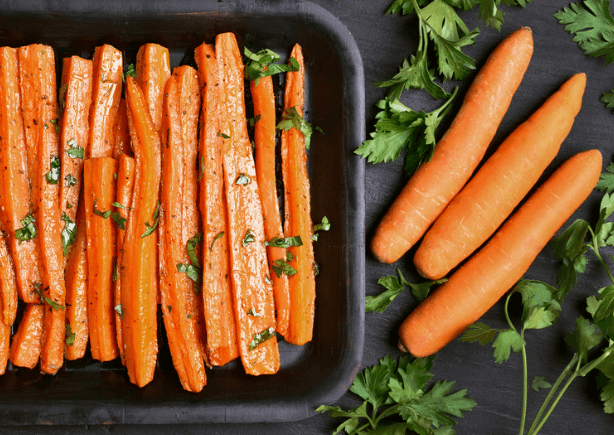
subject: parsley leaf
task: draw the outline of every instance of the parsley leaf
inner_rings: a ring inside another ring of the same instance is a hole
[[[302,246],[303,244],[302,240],[300,236],[296,236],[292,237],[284,238],[275,237],[268,241],[263,242],[263,245],[266,246],[279,248],[283,248],[287,249],[291,246],[298,247]]]
[[[31,214],[27,214],[25,218],[20,221],[22,228],[16,230],[15,235],[19,242],[32,240],[36,237],[37,231],[35,224],[34,225],[35,219]]]
[[[120,213],[117,211],[113,211],[110,216],[112,220],[116,223],[117,227],[122,230],[125,230],[125,223],[127,222],[127,218],[122,217]]]
[[[540,389],[548,389],[552,387],[552,385],[546,381],[544,377],[542,376],[535,376],[531,384],[531,388],[538,393]]]
[[[196,283],[200,283],[201,274],[202,270],[200,262],[196,254],[196,247],[203,239],[203,233],[198,233],[187,241],[186,248],[191,264],[176,263],[177,272],[184,273]],[[198,294],[201,289],[196,285],[193,290]]]
[[[43,289],[41,283],[33,283],[34,288],[36,292],[39,296],[41,300],[41,302],[43,302],[50,306],[53,310],[57,311],[61,310],[65,310],[65,306],[64,306],[44,295]]]
[[[550,245],[557,259],[562,260],[562,264],[557,273],[556,283],[559,295],[556,297],[560,300],[565,295],[575,286],[577,279],[577,274],[585,272],[587,261],[585,254],[589,248],[583,244],[588,230],[588,222],[579,219],[566,229],[561,236],[555,237],[550,241]]]
[[[201,272],[200,268],[194,266],[190,264],[188,265],[181,263],[177,263],[176,266],[178,272],[182,273],[186,273],[186,275],[196,283],[199,282],[200,276],[200,272]],[[196,286],[194,289],[197,294],[201,291]]]
[[[160,208],[160,204],[158,200],[156,208],[153,213],[152,217],[153,221],[153,225],[149,224],[149,221],[145,222],[146,229],[144,233],[141,235],[141,239],[142,238],[146,237],[153,233],[158,225]]]
[[[61,233],[61,237],[63,252],[66,257],[69,255],[69,246],[73,243],[75,239],[77,226],[75,222],[71,220],[69,216],[64,212],[62,212],[61,218],[65,223],[64,227]]]
[[[295,107],[291,107],[284,110],[282,114],[282,120],[278,124],[276,128],[280,130],[288,131],[295,128],[303,134],[304,138],[305,147],[308,151],[310,149],[311,137],[313,132],[312,125],[306,122],[304,118],[299,114]],[[321,129],[318,129],[316,126],[316,130],[321,131]]]
[[[75,337],[75,333],[73,332],[71,327],[69,323],[65,323],[65,341],[67,345],[72,346],[74,345]]]
[[[65,176],[66,187],[71,187],[75,185],[77,181],[75,177],[71,174],[69,174]]]
[[[255,242],[256,238],[255,234],[253,233],[251,229],[248,229],[245,234],[244,238],[241,243],[242,243],[243,248],[244,247],[251,243]]]
[[[597,325],[593,324],[583,317],[578,317],[575,322],[576,328],[573,333],[567,335],[565,338],[567,344],[576,349],[576,353],[581,361],[586,362],[588,352],[600,342],[602,338],[601,334],[597,330]]]
[[[217,240],[224,236],[224,232],[223,231],[219,233],[218,233],[214,238],[210,246],[210,251],[213,252],[213,247],[216,241]]]
[[[130,77],[136,78],[136,70],[134,64],[129,64],[125,71],[124,72],[122,77],[122,81],[125,83],[127,75],[128,76],[132,76]]]
[[[614,89],[609,93],[605,93],[601,96],[600,101],[605,104],[608,109],[612,109],[614,112]]]
[[[271,266],[271,268],[278,277],[281,277],[283,273],[289,276],[294,276],[298,271],[291,266],[283,259],[279,259],[275,260]],[[286,260],[291,262],[291,258]],[[293,255],[288,252],[287,254]]]
[[[597,184],[595,188],[598,190],[604,191],[610,194],[614,192],[614,163],[610,163],[601,174],[600,179]]]
[[[97,198],[95,198],[93,204],[93,213],[105,219],[109,218],[112,212],[111,210],[104,211],[104,212],[98,209],[97,208]]]
[[[466,330],[460,338],[461,341],[470,343],[477,342],[482,345],[492,343],[496,336],[502,330],[494,329],[485,324],[480,322],[476,322],[476,323],[469,325]]]
[[[85,159],[84,158],[84,148],[79,146],[75,140],[76,139],[71,139],[66,143],[69,147],[69,149],[65,149],[65,153],[70,157],[74,159],[75,158]]]
[[[199,243],[203,241],[203,234],[199,232],[194,237],[190,238],[186,244],[186,249],[192,265],[196,267],[200,268],[201,266],[200,262],[196,254],[196,248]]]
[[[45,174],[45,178],[48,184],[57,184],[59,180],[60,176],[61,168],[61,164],[60,159],[54,156],[50,156],[50,171]]]
[[[244,54],[250,61],[246,66],[246,78],[250,81],[254,81],[256,86],[259,84],[260,78],[277,74],[284,72],[299,71],[300,66],[297,60],[293,58],[290,59],[288,64],[276,64],[271,62],[278,62],[281,56],[269,49],[265,49],[261,50],[256,53],[251,52],[246,46],[244,49]]]

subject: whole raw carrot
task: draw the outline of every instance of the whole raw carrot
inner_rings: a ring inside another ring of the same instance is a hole
[[[565,162],[495,234],[489,242],[407,317],[399,329],[399,348],[418,357],[428,356],[436,352],[460,334],[480,317],[520,279],[549,240],[588,196],[599,179],[602,163],[601,153],[597,150],[590,150],[576,155]]]
[[[110,45],[106,44],[95,48],[93,63],[93,80],[92,103],[89,118],[89,142],[86,151],[86,158],[105,157],[113,157],[114,141],[114,128],[121,96],[123,71],[123,57],[121,52]]]
[[[420,274],[432,280],[440,279],[486,241],[511,213],[533,186],[558,152],[561,144],[571,129],[575,118],[580,109],[586,82],[585,74],[575,74],[555,93],[524,123],[519,126],[500,146],[438,218],[426,235],[415,255],[414,262]]]
[[[481,160],[511,102],[512,97],[519,85],[528,66],[533,50],[532,32],[529,28],[523,27],[504,39],[491,54],[467,92],[463,104],[450,127],[438,143],[430,161],[422,165],[410,179],[379,224],[371,243],[371,251],[380,262],[389,263],[396,261],[422,237],[430,226],[467,182]]]
[[[228,223],[232,285],[239,350],[244,368],[250,375],[272,374],[279,370],[279,354],[275,332],[275,313],[273,289],[267,278],[268,272],[266,255],[263,218],[250,142],[248,137],[244,103],[243,74],[244,66],[235,36],[231,33],[223,33],[216,37],[216,58],[221,77],[220,110],[222,117],[219,134],[225,139],[222,150],[226,197],[229,218]]]
[[[122,98],[120,101],[114,127],[114,149],[113,156],[117,161],[123,153],[128,156],[132,156],[133,154],[130,142],[130,135],[128,127],[126,100]]]
[[[9,360],[16,366],[23,367],[32,369],[37,365],[41,351],[43,328],[43,322],[45,307],[40,304],[27,304],[25,308],[23,316],[20,322],[17,332],[14,336],[11,344]]]
[[[195,58],[199,68],[199,76],[201,84],[202,106],[199,151],[200,204],[203,226],[203,291],[204,313],[207,335],[206,343],[209,365],[219,366],[223,365],[239,356],[235,319],[230,283],[227,211],[221,155],[223,139],[218,133],[220,129],[220,77],[213,45],[201,44],[195,51]]]
[[[136,73],[136,79],[141,88],[156,130],[160,131],[162,120],[162,115],[163,95],[166,83],[171,74],[169,53],[168,49],[157,44],[148,43],[140,47],[137,54]]]
[[[134,189],[130,213],[124,241],[124,254],[120,272],[122,281],[121,308],[123,315],[122,325],[126,365],[131,382],[143,387],[153,379],[157,356],[157,299],[158,289],[157,266],[157,229],[159,216],[160,154],[160,138],[147,107],[145,98],[137,82],[131,77],[126,78],[126,93],[129,126],[136,162]]]
[[[296,272],[288,278],[290,293],[290,314],[288,332],[285,337],[287,341],[293,344],[302,345],[311,340],[313,331],[315,300],[315,288],[314,257],[312,239],[312,228],[310,198],[310,184],[307,172],[307,160],[303,133],[294,127],[289,130],[282,130],[282,172],[284,184],[286,217],[284,232],[286,237],[301,236],[302,246],[291,246],[288,251]],[[293,47],[291,55],[300,65],[299,71],[287,73],[284,100],[284,111],[294,108],[299,115],[303,116],[305,85],[305,75],[302,48],[298,44]],[[276,258],[269,261],[279,260]]]
[[[109,361],[115,359],[119,354],[115,329],[115,314],[114,293],[112,287],[112,278],[114,266],[116,235],[116,224],[110,216],[112,212],[113,202],[115,202],[117,165],[115,160],[111,158],[95,158],[86,160],[84,167],[84,192],[87,244],[88,284],[88,318],[91,353],[93,358],[102,361]]]
[[[0,296],[2,304],[2,320],[5,326],[10,326],[14,323],[17,311],[18,298],[17,293],[17,286],[13,261],[7,247],[4,231],[0,228]]]

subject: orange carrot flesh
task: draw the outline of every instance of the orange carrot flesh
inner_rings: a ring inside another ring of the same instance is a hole
[[[40,304],[27,304],[17,332],[14,336],[11,345],[9,359],[16,366],[33,369],[38,363],[42,345],[43,322],[45,307]]]
[[[3,323],[0,323],[0,375],[3,375],[5,372],[9,357],[10,344],[11,330],[11,326],[7,325]]]
[[[84,154],[89,138],[89,110],[91,101],[93,65],[91,61],[75,56],[63,59],[62,83],[60,89],[60,107],[63,111],[60,124],[60,144],[63,149],[60,153],[61,166],[60,189],[60,213],[62,218],[61,229],[65,234],[68,226],[76,220],[82,180]],[[63,244],[65,257],[69,254],[71,246],[67,242]]]
[[[83,198],[81,199],[76,219],[76,234],[74,244],[69,255],[65,272],[66,292],[66,328],[69,332],[66,337],[65,356],[67,360],[74,360],[84,357],[89,337],[88,318],[88,299],[87,294],[88,278],[87,245],[85,209]]]
[[[157,44],[148,43],[140,47],[137,53],[136,74],[136,79],[141,88],[156,130],[160,131],[162,120],[162,115],[163,95],[166,83],[171,74],[169,53],[168,49]]]
[[[114,280],[114,292],[115,318],[117,341],[122,363],[125,367],[125,355],[122,323],[123,319],[123,312],[121,309],[121,273],[119,273],[119,269],[123,262],[124,243],[126,223],[129,218],[129,213],[134,185],[135,171],[135,159],[124,154],[119,155],[118,169],[117,192],[116,198],[118,203],[122,206],[117,209],[121,220],[123,220],[123,229],[120,225],[117,231],[116,254],[116,264],[113,276]]]
[[[511,213],[529,191],[558,152],[561,144],[571,129],[575,118],[580,109],[586,82],[585,74],[576,74],[555,93],[525,122],[510,135],[437,219],[426,235],[415,255],[414,262],[420,274],[432,280],[440,279],[486,241]]]
[[[95,49],[93,64],[93,78],[92,105],[89,115],[89,142],[86,151],[86,158],[107,157],[113,157],[114,139],[114,127],[122,91],[123,64],[123,57],[121,52],[110,45],[105,44]]]
[[[149,113],[144,95],[136,81],[131,77],[127,77],[126,84],[129,125],[136,163],[134,188],[129,220],[127,224],[124,242],[124,255],[120,271],[122,280],[121,307],[123,314],[122,326],[127,370],[131,381],[139,386],[144,386],[153,379],[157,355],[157,296],[158,290],[157,267],[157,246],[158,236],[156,231],[159,212],[158,198],[160,182],[160,138]]]
[[[601,153],[597,150],[591,150],[576,155],[564,163],[495,234],[489,242],[407,317],[399,331],[399,347],[417,357],[424,357],[436,352],[464,331],[466,327],[478,319],[520,279],[549,240],[588,196],[599,179],[602,163]]]
[[[196,149],[195,139],[184,140],[181,103],[182,85],[175,74],[166,83],[161,135],[162,139],[162,175],[160,199],[159,243],[160,277],[160,292],[166,332],[173,362],[183,387],[186,391],[199,392],[206,385],[205,364],[205,354],[201,339],[199,295],[200,290],[186,272],[179,272],[179,266],[193,267],[186,249],[187,240],[198,232],[198,212],[195,206],[189,207],[185,204],[190,198],[195,204],[196,200],[195,195],[189,195],[195,186],[190,186],[188,182],[191,177],[187,172],[195,170],[195,158],[190,167],[186,165],[187,155],[195,153],[188,151],[188,142]],[[183,235],[186,226],[190,226],[194,233],[189,237]],[[195,97],[199,101],[198,88],[198,78],[194,76],[197,93]],[[196,136],[195,128],[192,133]]]
[[[262,77],[257,86],[253,80],[250,87],[254,108],[254,115],[257,120],[254,126],[255,160],[257,178],[263,210],[265,235],[268,240],[284,237],[282,227],[277,194],[275,167],[275,137],[276,133],[275,110],[275,103],[273,90],[272,77]],[[287,275],[278,276],[274,273],[270,274],[274,289],[277,324],[277,331],[283,336],[287,335],[290,311],[290,296]],[[268,246],[267,255],[270,260],[286,258],[286,249]]]
[[[130,135],[128,127],[127,113],[126,112],[127,108],[125,99],[121,99],[118,108],[114,129],[114,149],[113,156],[117,161],[123,153],[131,157],[133,154],[130,142]]]
[[[311,340],[313,331],[315,300],[315,278],[314,267],[315,263],[312,240],[312,228],[310,198],[310,185],[306,164],[307,160],[303,133],[293,128],[287,131],[282,131],[282,172],[284,181],[286,218],[284,231],[286,237],[300,236],[303,244],[299,247],[291,246],[288,250],[294,259],[293,267],[298,272],[288,278],[290,293],[290,315],[288,332],[285,337],[287,341],[293,344],[302,345]],[[284,106],[285,110],[294,107],[299,115],[303,116],[304,96],[304,64],[302,52],[299,45],[295,45],[291,54],[292,58],[296,59],[300,66],[299,71],[287,73]]]
[[[17,293],[17,285],[13,261],[10,255],[3,232],[4,231],[0,231],[0,296],[2,303],[2,319],[5,326],[10,326],[14,323],[17,311],[18,298]]]
[[[379,224],[371,243],[371,250],[378,260],[385,263],[395,262],[421,238],[430,226],[467,182],[481,160],[498,127],[527,68],[533,51],[532,34],[530,28],[521,28],[502,41],[489,57],[467,92],[463,104],[450,127],[438,143],[431,160],[423,164],[410,179]]]
[[[243,63],[235,36],[231,32],[216,36],[216,57],[221,78],[220,106],[222,118],[219,133],[229,138],[224,140],[222,153],[226,195],[228,207],[228,222],[232,285],[239,350],[246,373],[253,375],[272,374],[279,370],[279,353],[277,345],[274,300],[272,285],[267,282],[268,269],[264,241],[264,224],[250,142],[248,137],[245,113],[243,85]],[[236,183],[241,175],[250,179],[249,183]]]
[[[110,216],[115,201],[117,164],[113,158],[95,158],[86,160],[84,167],[84,193],[87,242],[88,286],[88,315],[91,352],[93,358],[102,361],[109,361],[115,359],[119,354],[115,330],[115,312],[114,295],[112,287],[112,280],[114,265],[116,234],[116,224]]]
[[[195,50],[195,58],[199,68],[203,101],[202,108],[199,151],[200,207],[203,224],[203,291],[204,313],[207,335],[207,354],[210,365],[221,366],[239,356],[229,271],[227,212],[221,153],[223,140],[218,134],[220,130],[220,77],[213,45],[203,44]]]

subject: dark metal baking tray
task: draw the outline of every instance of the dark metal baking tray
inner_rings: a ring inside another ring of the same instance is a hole
[[[312,142],[309,167],[312,185],[312,215],[315,221],[326,215],[332,223],[332,231],[321,236],[316,247],[316,260],[321,266],[318,278],[314,338],[307,346],[297,347],[280,341],[281,371],[273,376],[252,377],[245,375],[238,360],[225,367],[208,370],[208,384],[199,395],[183,391],[172,366],[168,349],[162,344],[155,379],[141,390],[130,383],[125,371],[117,361],[102,364],[89,358],[67,363],[56,376],[40,375],[38,371],[12,367],[0,379],[0,424],[65,424],[245,422],[273,422],[299,420],[311,416],[318,404],[334,402],[346,391],[359,368],[363,349],[364,317],[364,164],[352,151],[364,140],[364,83],[362,61],[354,40],[342,23],[322,8],[306,1],[221,2],[208,0],[120,2],[35,0],[24,2],[0,2],[0,44],[15,47],[32,43],[50,44],[56,50],[56,61],[73,54],[90,57],[98,44],[109,43],[124,51],[128,61],[134,61],[136,50],[144,42],[157,42],[171,49],[171,66],[193,62],[193,49],[204,41],[212,43],[216,34],[228,31],[235,32],[241,46],[246,45],[253,51],[267,47],[287,56],[294,42],[301,44],[305,53],[307,77],[307,120],[323,129],[325,136],[317,133]],[[275,86],[282,89],[279,78]],[[159,340],[166,341],[162,331]]]

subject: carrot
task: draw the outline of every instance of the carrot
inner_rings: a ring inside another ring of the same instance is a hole
[[[257,86],[253,80],[250,84],[250,88],[254,106],[255,126],[254,137],[256,174],[261,197],[264,219],[264,227],[267,240],[284,237],[281,222],[277,192],[275,168],[275,137],[276,133],[275,112],[275,102],[273,90],[272,78],[269,76],[261,78]],[[277,323],[277,330],[282,336],[286,336],[289,323],[290,307],[290,296],[287,276],[283,273],[279,276],[274,273],[270,274],[273,285],[275,300]],[[267,255],[269,259],[286,259],[286,248],[267,246]]]
[[[17,293],[17,286],[13,261],[7,247],[4,231],[0,230],[0,296],[2,303],[2,320],[5,326],[10,326],[14,323],[17,311],[18,298]]]
[[[160,292],[166,332],[173,362],[184,390],[195,392],[200,392],[206,383],[204,346],[202,345],[201,310],[199,304],[200,282],[196,284],[200,277],[200,264],[194,265],[186,248],[189,240],[198,233],[199,227],[196,192],[196,171],[196,133],[200,96],[197,76],[186,70],[184,75],[176,71],[166,83],[161,134],[162,140],[162,179],[161,183],[159,232]],[[193,256],[197,256],[197,246],[192,245]],[[184,104],[188,99],[192,102],[192,106]],[[189,155],[194,156],[188,165]]]
[[[555,93],[525,122],[510,135],[437,219],[426,235],[415,255],[414,262],[420,274],[432,280],[440,279],[478,248],[491,236],[529,191],[558,152],[561,144],[571,129],[575,117],[580,109],[587,78],[584,74],[575,74]]]
[[[11,330],[11,326],[7,325],[3,323],[0,323],[0,375],[3,375],[5,372],[9,357],[10,344]]]
[[[93,80],[91,108],[89,114],[89,139],[85,154],[86,158],[107,157],[113,157],[114,133],[114,126],[121,96],[123,71],[123,57],[121,52],[110,45],[105,44],[95,48],[93,60]]]
[[[141,88],[156,130],[160,131],[162,120],[163,94],[167,80],[169,79],[171,74],[169,53],[168,49],[157,44],[148,43],[140,47],[137,54],[136,73],[136,79]]]
[[[119,155],[118,169],[117,192],[117,203],[121,205],[117,210],[119,214],[119,220],[122,224],[118,225],[116,247],[116,264],[113,276],[115,281],[114,286],[115,319],[117,340],[120,356],[123,364],[125,367],[125,350],[124,346],[122,320],[123,322],[123,312],[121,309],[121,273],[119,273],[119,268],[123,263],[123,257],[125,233],[126,223],[129,218],[129,212],[133,194],[135,171],[135,159],[124,154]]]
[[[203,103],[201,119],[199,172],[200,182],[200,208],[203,224],[203,290],[204,312],[207,335],[207,353],[209,364],[216,366],[223,365],[239,356],[231,289],[230,287],[227,214],[221,153],[223,140],[218,134],[220,127],[219,99],[220,95],[220,77],[213,45],[201,44],[195,51],[195,58],[198,65]]]
[[[549,240],[588,196],[599,179],[602,162],[601,153],[597,150],[590,150],[576,155],[565,162],[496,233],[488,243],[410,314],[399,329],[399,349],[410,352],[417,357],[424,357],[435,353],[461,333],[469,325],[479,318],[520,279]]]
[[[20,75],[22,79],[22,104],[28,104],[29,115],[31,119],[30,134],[26,134],[26,140],[29,156],[36,154],[36,158],[31,164],[32,195],[36,211],[35,216],[39,240],[42,263],[42,275],[41,292],[44,297],[45,309],[41,356],[41,371],[54,375],[63,363],[65,330],[65,306],[64,258],[60,236],[59,189],[60,185],[59,150],[59,139],[57,129],[57,118],[56,83],[54,53],[50,46],[32,45],[19,48],[20,66]],[[23,85],[23,81],[28,82],[28,86]]]
[[[117,161],[123,153],[128,156],[132,156],[133,154],[130,142],[130,136],[126,111],[126,101],[122,98],[120,101],[114,127],[114,149],[113,156]]]
[[[81,359],[85,354],[89,337],[88,318],[88,300],[87,296],[88,278],[87,247],[85,204],[81,197],[75,222],[76,226],[76,234],[74,244],[69,255],[65,272],[66,290],[66,336],[65,357],[69,360]]]
[[[0,218],[3,228],[6,232],[6,242],[14,262],[19,296],[26,302],[37,302],[39,298],[32,283],[40,282],[41,278],[39,270],[40,256],[38,241],[30,238],[31,234],[25,234],[22,229],[23,225],[21,221],[32,215],[30,200],[27,154],[21,105],[21,94],[18,76],[18,61],[16,49],[3,46],[0,50],[0,160],[5,163],[1,166],[0,201]]]
[[[116,237],[116,224],[110,217],[115,198],[117,165],[115,160],[111,158],[95,158],[86,160],[84,167],[84,191],[87,243],[88,285],[88,313],[90,344],[93,358],[102,361],[109,361],[114,359],[119,355],[115,330],[115,311],[114,296],[112,288]]]
[[[89,123],[88,119],[92,90],[92,80],[93,66],[92,61],[73,56],[63,60],[62,83],[60,90],[60,107],[63,111],[60,126],[60,143],[63,149],[60,154],[61,166],[60,211],[62,219],[62,237],[65,259],[69,255],[71,244],[74,239],[74,234],[70,234],[68,230],[75,221],[77,213],[81,187],[84,156],[89,137]]]
[[[395,262],[423,236],[428,228],[467,182],[481,160],[498,127],[527,68],[533,51],[532,31],[524,26],[504,39],[489,57],[467,92],[462,106],[450,127],[438,143],[430,162],[423,164],[410,179],[379,224],[371,243],[371,250],[378,260],[385,263]]]
[[[143,387],[153,379],[157,355],[157,295],[158,291],[157,268],[157,247],[158,235],[155,230],[158,224],[159,206],[158,198],[160,181],[160,138],[149,113],[144,96],[137,82],[131,77],[127,77],[126,84],[127,111],[132,144],[135,154],[135,176],[133,198],[124,241],[124,254],[120,272],[122,281],[121,308],[123,315],[122,328],[126,365],[131,382]]]
[[[216,58],[221,79],[220,105],[221,119],[219,134],[225,138],[222,150],[226,197],[228,208],[228,226],[231,267],[232,288],[239,349],[243,365],[247,373],[252,375],[271,374],[279,370],[279,354],[275,332],[275,318],[273,288],[267,278],[268,271],[264,238],[264,224],[250,142],[248,137],[245,113],[243,83],[243,63],[235,36],[231,32],[216,36]]]
[[[37,365],[41,351],[43,330],[43,322],[45,307],[40,304],[27,304],[17,332],[14,336],[11,345],[9,358],[13,365],[32,369]]]

